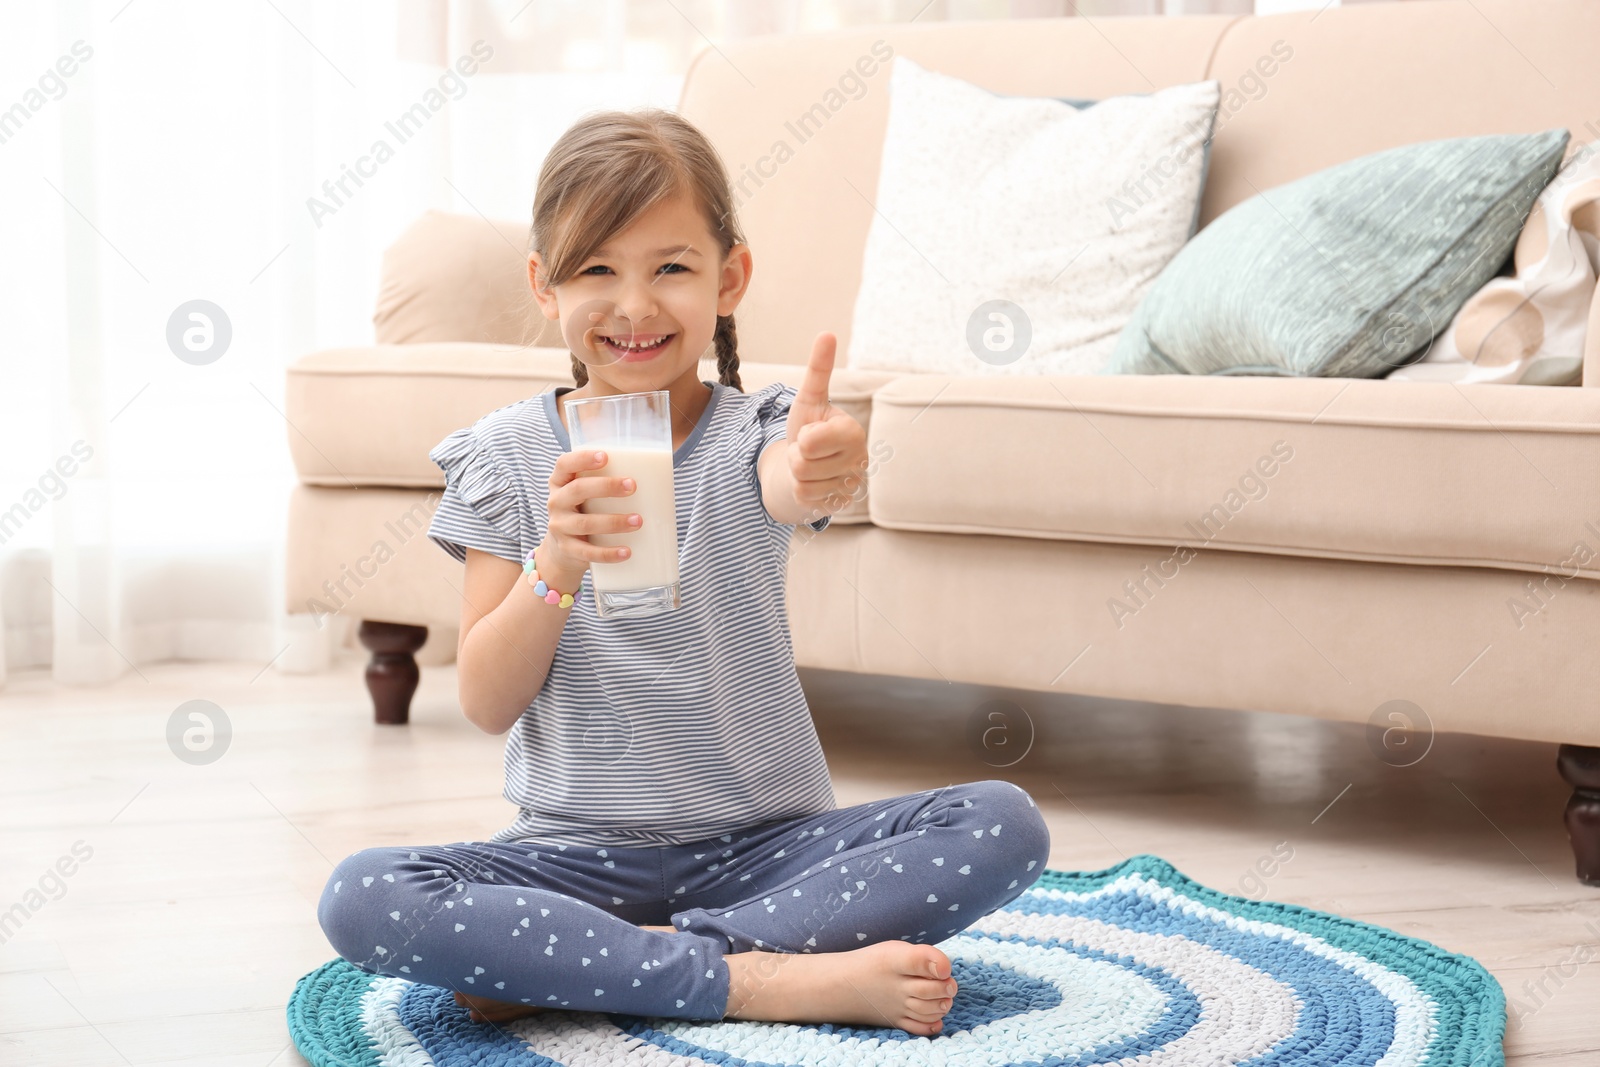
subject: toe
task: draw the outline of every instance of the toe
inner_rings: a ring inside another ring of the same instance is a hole
[[[905,991],[908,996],[927,1001],[935,1001],[940,999],[954,997],[956,991],[952,980],[939,980],[919,978],[908,981]]]
[[[938,979],[950,977],[950,963],[948,957],[934,946],[899,941],[879,943],[885,946],[895,946],[887,950],[884,961],[902,974]]]
[[[946,954],[933,945],[921,945],[903,942],[904,953],[899,960],[903,973],[938,979],[947,978],[951,975],[951,964]]]

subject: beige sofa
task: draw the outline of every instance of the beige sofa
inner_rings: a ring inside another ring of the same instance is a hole
[[[1600,881],[1600,449],[1600,322],[1591,332],[1581,388],[1226,377],[957,378],[837,371],[832,396],[867,426],[875,461],[869,488],[822,535],[796,534],[788,604],[799,665],[1200,706],[1274,711],[1387,726],[1388,701],[1411,701],[1435,729],[1563,743],[1558,764],[1575,791],[1566,816],[1583,880]],[[746,391],[778,379],[795,383],[816,332],[834,330],[846,349],[887,107],[887,68],[872,64],[872,42],[1000,93],[1098,98],[1215,77],[1225,92],[1203,203],[1202,224],[1252,194],[1339,161],[1402,143],[1459,135],[1569,127],[1576,145],[1596,137],[1600,115],[1600,5],[1583,0],[1422,1],[1263,17],[1081,18],[901,25],[724,43],[693,62],[680,109],[710,135],[729,164],[757,267],[738,319]],[[450,431],[525,396],[571,382],[565,350],[531,305],[522,268],[528,224],[430,213],[386,253],[375,346],[309,353],[289,370],[287,404],[299,484],[290,507],[289,610],[360,617],[380,721],[403,722],[425,635],[454,649],[462,569],[421,535],[442,480],[426,452]],[[1293,50],[1267,77],[1258,63],[1281,40]],[[851,70],[865,90],[835,92]],[[774,163],[780,139],[794,155]]]

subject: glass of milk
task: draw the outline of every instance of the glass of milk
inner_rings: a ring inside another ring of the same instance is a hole
[[[592,585],[597,615],[602,618],[646,616],[680,607],[670,392],[658,390],[565,401],[565,406],[573,450],[604,449],[608,460],[604,466],[579,472],[581,476],[633,477],[635,492],[625,496],[598,496],[583,502],[584,514],[640,514],[641,526],[629,532],[587,535],[589,542],[602,547],[629,547],[629,558],[616,562],[591,562]]]

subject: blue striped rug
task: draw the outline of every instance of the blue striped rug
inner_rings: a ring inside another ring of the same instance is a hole
[[[472,1022],[449,990],[371,974],[338,959],[300,979],[287,1010],[291,1034],[302,1055],[316,1067],[455,1067],[636,1065],[640,1067],[790,1067],[1021,1067],[1238,1065],[1279,1067],[1502,1067],[1506,1004],[1502,989],[1477,961],[1386,929],[1291,905],[1250,901],[1195,884],[1158,857],[1141,855],[1101,872],[1048,871],[1024,895],[939,946],[951,959],[959,991],[941,1034],[927,1039],[896,1029],[740,1022],[702,1022],[559,1010],[497,1026]]]

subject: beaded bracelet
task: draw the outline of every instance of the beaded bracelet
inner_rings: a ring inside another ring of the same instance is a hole
[[[524,562],[523,569],[529,583],[534,587],[535,593],[547,603],[564,608],[569,608],[577,601],[578,593],[560,593],[552,588],[538,576],[535,564],[535,552],[530,552]]]

